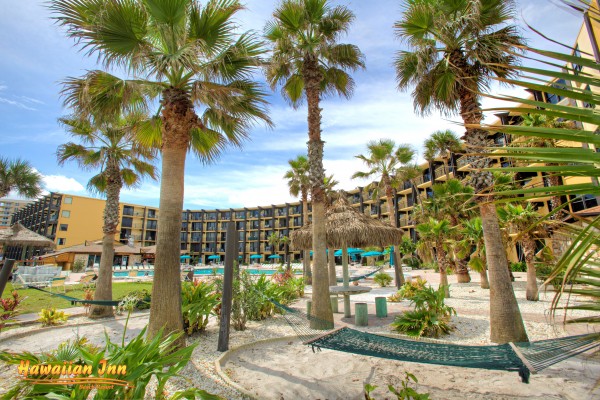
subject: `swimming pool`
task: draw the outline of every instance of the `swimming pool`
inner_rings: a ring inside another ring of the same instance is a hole
[[[113,277],[125,278],[129,276],[130,271],[136,271],[137,273],[136,277],[153,276],[155,271],[151,270],[127,270],[125,271],[113,271]],[[224,271],[224,268],[194,268],[194,275],[196,276],[211,275],[215,274],[219,275],[223,275]],[[275,274],[278,270],[270,269],[264,269],[248,268],[244,269],[252,275],[271,275]],[[297,274],[301,274],[301,271],[293,271]]]

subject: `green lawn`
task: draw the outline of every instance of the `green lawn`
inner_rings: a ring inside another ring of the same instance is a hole
[[[58,309],[74,307],[70,302],[57,296],[53,296],[49,294],[33,289],[17,289],[18,294],[27,298],[22,302],[18,308],[18,314],[35,313],[39,313],[42,308],[49,308],[54,307]],[[145,289],[152,292],[152,282],[118,282],[113,284],[113,299],[117,300],[121,298],[132,291]],[[82,299],[84,291],[82,285],[67,286],[67,295],[75,298]],[[7,298],[14,289],[10,282],[4,292],[3,297]],[[81,306],[79,302],[74,306]],[[62,294],[62,291],[57,291]]]

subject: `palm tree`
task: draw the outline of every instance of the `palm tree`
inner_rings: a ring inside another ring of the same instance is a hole
[[[377,179],[377,181],[368,185],[365,189],[372,190],[372,198],[378,200],[381,196],[381,192],[385,193],[390,224],[394,227],[398,227],[396,215],[394,208],[394,189],[399,184],[395,179],[397,175],[397,171],[400,166],[408,163],[414,158],[414,151],[407,145],[402,145],[397,148],[395,142],[390,139],[381,139],[378,141],[372,141],[367,144],[368,154],[367,156],[360,154],[355,157],[364,162],[369,170],[356,172],[352,175],[352,179]],[[402,271],[399,252],[396,245],[394,248],[394,261],[395,280],[398,290],[404,283],[404,277]]]
[[[353,92],[354,82],[347,71],[364,67],[363,55],[355,45],[337,43],[341,36],[347,32],[354,18],[354,14],[344,6],[331,7],[327,0],[283,0],[274,12],[274,19],[267,24],[265,37],[273,44],[273,53],[267,67],[267,79],[273,89],[280,86],[284,97],[296,108],[306,99],[308,107],[308,155],[311,192],[314,263],[313,300],[312,313],[316,318],[310,321],[313,326],[325,329],[333,327],[333,315],[331,309],[326,261],[325,201],[323,158],[323,142],[321,136],[321,114],[320,101],[324,95],[337,94],[349,98]],[[328,322],[318,325],[319,320]]]
[[[474,198],[472,188],[464,185],[456,179],[451,179],[441,184],[436,184],[432,186],[433,197],[423,203],[423,210],[426,214],[438,219],[447,217],[450,221],[452,227],[456,228],[460,227],[461,219],[465,219],[471,217]],[[455,269],[458,283],[467,283],[471,281],[467,266],[468,260],[468,256],[455,258]],[[455,228],[454,233],[459,236],[459,231]]]
[[[284,245],[285,247],[285,254],[287,266],[287,271],[291,270],[291,263],[289,253],[289,246],[291,239],[287,236],[283,236],[279,238],[279,243]]]
[[[42,176],[32,168],[29,162],[20,159],[10,160],[8,158],[0,157],[0,197],[7,197],[11,191],[15,191],[18,195],[29,198],[34,198],[39,196],[42,192]]]
[[[161,147],[162,162],[155,277],[148,332],[153,337],[163,328],[163,335],[182,330],[181,297],[174,295],[182,290],[179,271],[181,216],[183,208],[184,172],[187,153],[191,150],[204,163],[215,161],[227,145],[241,146],[251,126],[258,121],[270,122],[266,109],[266,93],[251,79],[264,51],[258,38],[250,33],[236,34],[237,25],[232,17],[244,7],[236,0],[208,0],[203,7],[196,0],[110,1],[82,0],[50,0],[50,7],[58,23],[67,28],[67,34],[101,61],[105,69],[121,66],[127,80],[99,70],[90,71],[82,78],[67,78],[63,92],[66,105],[73,106],[78,114],[93,113],[98,116],[114,116],[125,110],[146,110],[159,99],[160,109],[138,134],[139,141]],[[184,340],[179,338],[178,345],[184,345]]]
[[[508,203],[502,208],[498,208],[498,214],[501,221],[505,224],[511,233],[516,235],[514,240],[521,245],[527,268],[527,275],[526,298],[531,301],[538,301],[539,297],[535,265],[536,241],[539,238],[531,228],[541,219],[540,214],[533,208],[532,204],[528,202],[526,206]]]
[[[514,74],[513,67],[516,62],[515,54],[524,41],[511,21],[514,19],[514,2],[510,0],[424,0],[408,2],[402,19],[395,24],[396,32],[409,46],[409,50],[399,52],[395,61],[399,89],[405,90],[413,86],[414,109],[419,113],[426,114],[436,109],[447,115],[459,112],[465,125],[466,132],[463,138],[469,151],[479,153],[486,151],[488,143],[487,132],[479,127],[483,116],[478,94],[489,88],[489,83],[494,76],[503,79]],[[483,224],[490,281],[492,288],[490,302],[491,340],[496,343],[527,341],[527,336],[508,273],[508,261],[503,247],[495,205],[481,197],[479,201],[479,208]],[[477,194],[493,185],[492,173],[484,169],[490,165],[490,158],[478,155],[467,155],[473,170],[470,174],[471,184]]]
[[[469,258],[469,267],[480,274],[480,287],[483,289],[490,289],[487,273],[485,254],[485,248],[481,218],[479,217],[475,217],[469,220],[464,220],[461,225],[460,232],[462,238],[458,245],[463,248],[459,253],[460,257],[464,252]]]
[[[300,194],[303,210],[303,217],[302,222],[305,227],[308,223],[308,195],[310,187],[309,170],[309,166],[307,157],[303,155],[298,155],[295,159],[287,161],[291,168],[291,169],[286,172],[283,178],[288,181],[289,193],[293,196],[298,198]],[[310,250],[303,250],[303,275],[307,281],[307,283],[311,283],[312,279],[312,273],[310,265]]]
[[[448,129],[444,131],[435,131],[425,142],[425,147],[434,152],[434,157],[440,157],[443,161],[446,180],[450,179],[449,161],[453,153],[459,152],[461,149],[461,144],[460,140],[456,134]]]
[[[268,244],[271,246],[271,253],[273,256],[278,249],[278,246],[280,242],[280,238],[274,231],[267,239]],[[273,262],[274,264],[274,260],[273,258]]]
[[[73,117],[62,118],[58,120],[78,143],[70,142],[59,146],[57,153],[58,162],[61,166],[68,161],[76,161],[82,169],[100,171],[89,180],[87,187],[90,191],[106,195],[106,199],[103,217],[103,230],[102,251],[94,301],[112,301],[112,269],[114,257],[114,244],[115,236],[118,232],[120,204],[119,206],[120,191],[124,186],[129,188],[138,187],[146,176],[156,180],[156,172],[152,163],[155,157],[155,150],[141,146],[134,140],[134,130],[142,115],[128,115],[112,122],[95,123],[89,120]],[[93,318],[113,316],[113,308],[109,306],[92,306],[89,315]]]
[[[445,297],[450,297],[447,274],[447,270],[449,266],[449,260],[447,254],[447,238],[452,233],[455,228],[451,226],[450,222],[444,219],[438,220],[430,217],[428,221],[416,226],[416,228],[422,240],[429,242],[431,247],[434,249],[440,276],[440,286],[444,286],[445,290]]]
[[[330,207],[333,201],[340,197],[339,196],[343,195],[343,192],[338,192],[333,189],[340,183],[334,179],[333,175],[324,177],[324,185],[326,193],[326,207]],[[329,246],[327,249],[328,273],[330,286],[336,286],[337,284],[335,257],[335,249]]]

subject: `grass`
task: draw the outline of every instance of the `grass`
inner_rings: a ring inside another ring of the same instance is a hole
[[[18,294],[27,298],[22,302],[18,308],[18,314],[39,313],[42,308],[54,307],[57,309],[61,309],[73,307],[82,305],[78,303],[74,306],[67,300],[33,289],[28,289],[22,288],[17,290]],[[152,292],[152,282],[117,282],[113,284],[113,299],[117,300],[121,298],[132,291],[145,289]],[[68,285],[66,295],[83,300],[84,292],[83,285]],[[10,282],[4,292],[4,297],[11,293],[14,289]],[[62,290],[57,292],[63,294]]]

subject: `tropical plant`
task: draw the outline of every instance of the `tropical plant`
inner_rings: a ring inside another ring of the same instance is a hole
[[[373,278],[374,282],[380,285],[380,287],[386,287],[393,280],[391,276],[384,272],[377,272],[379,273],[375,274]]]
[[[405,299],[412,300],[417,291],[425,287],[427,281],[419,277],[419,278],[408,281],[394,294],[388,297],[388,300],[392,302],[398,302]]]
[[[438,220],[430,217],[428,221],[420,224],[415,227],[422,240],[429,243],[435,253],[440,275],[440,287],[444,288],[447,298],[449,296],[447,272],[449,267],[450,261],[447,254],[448,246],[448,237],[454,232],[455,228],[451,226],[450,222],[444,219]]]
[[[515,54],[524,41],[513,24],[515,13],[513,0],[425,0],[407,2],[402,19],[395,24],[397,35],[408,44],[408,50],[399,52],[395,61],[399,89],[404,90],[413,87],[414,108],[418,113],[426,114],[436,109],[447,115],[459,112],[465,125],[464,141],[470,154],[466,156],[471,166],[470,183],[477,193],[481,193],[493,185],[492,173],[485,170],[492,160],[484,154],[488,145],[488,132],[479,127],[483,117],[479,95],[488,88],[493,77],[504,79],[512,77],[518,60]],[[480,196],[478,204],[483,224],[486,247],[487,264],[490,274],[490,284],[495,288],[490,297],[491,341],[499,343],[528,341],[528,339],[509,276],[507,260],[494,204]]]
[[[273,232],[272,234],[267,237],[267,242],[271,247],[271,254],[275,254],[275,250],[277,252],[280,241],[280,237],[277,233]]]
[[[177,336],[182,334],[159,335],[147,338],[145,328],[126,345],[119,345],[112,342],[108,334],[105,334],[105,345],[102,349],[89,344],[85,338],[64,342],[56,350],[38,355],[30,352],[16,353],[0,352],[0,360],[10,364],[19,365],[23,362],[28,362],[33,365],[46,363],[47,364],[79,363],[92,366],[90,377],[114,378],[128,382],[129,386],[113,385],[104,385],[106,389],[92,389],[92,385],[83,385],[78,383],[49,385],[44,383],[33,383],[26,380],[20,380],[2,397],[7,399],[11,398],[30,399],[39,398],[100,399],[122,399],[126,400],[143,399],[146,395],[146,390],[151,379],[156,379],[156,391],[150,397],[160,400],[166,399],[164,388],[167,382],[178,374],[189,362],[196,344],[177,350]],[[184,391],[177,392],[168,398],[174,400],[183,398],[192,399],[217,400],[221,398],[196,388],[190,388]],[[126,371],[124,375],[99,374],[99,362],[104,359],[107,365],[126,365]],[[58,374],[49,377],[59,378]]]
[[[390,139],[381,139],[378,141],[372,141],[367,144],[368,155],[357,155],[356,157],[364,162],[369,170],[356,172],[352,175],[352,179],[374,179],[378,180],[369,184],[365,189],[372,192],[372,199],[379,199],[383,192],[385,195],[390,224],[394,227],[398,227],[398,223],[394,209],[395,194],[393,189],[398,187],[398,182],[394,180],[397,175],[397,170],[400,166],[405,165],[411,161],[414,157],[414,151],[407,145],[401,145],[397,148],[395,142]],[[394,248],[394,268],[396,285],[399,289],[404,282],[404,277],[402,271],[399,252],[396,246]]]
[[[343,6],[332,7],[327,0],[283,0],[273,13],[274,19],[267,23],[264,36],[273,44],[273,53],[267,64],[267,80],[273,89],[279,86],[282,88],[282,94],[293,106],[298,107],[305,98],[308,106],[308,151],[309,173],[311,189],[314,263],[313,300],[313,313],[316,318],[310,321],[312,325],[321,329],[333,328],[333,316],[329,294],[329,284],[326,257],[325,202],[323,155],[323,142],[321,136],[321,98],[327,95],[338,94],[348,98],[353,92],[354,82],[348,72],[364,67],[363,55],[355,45],[338,43],[340,37],[348,31],[355,15],[347,8]],[[328,321],[329,323],[317,323],[317,321]]]
[[[87,301],[92,301],[94,298],[94,294],[95,290],[91,288],[85,288],[83,294],[83,299]],[[91,304],[89,303],[84,303],[83,305],[85,312],[86,315],[89,315],[90,307],[91,309]]]
[[[397,316],[393,323],[391,324],[394,330],[412,336],[419,337],[423,336],[430,337],[438,337],[442,334],[447,334],[453,329],[449,323],[452,315],[456,315],[455,309],[445,304],[444,299],[446,297],[445,292],[449,289],[443,285],[437,291],[428,285],[415,292],[411,300],[415,307],[414,311],[409,311]]]
[[[136,300],[134,305],[134,309],[140,310],[149,309],[151,303],[152,297],[150,292],[146,289],[137,290],[131,291],[120,299],[129,298],[135,298]]]
[[[69,142],[58,147],[57,156],[59,165],[63,165],[68,161],[76,161],[83,170],[100,171],[88,181],[87,190],[106,196],[103,218],[103,229],[102,250],[95,294],[95,301],[112,301],[112,280],[114,253],[114,239],[119,230],[120,219],[119,215],[120,205],[119,201],[121,189],[139,187],[145,177],[156,179],[155,169],[153,165],[155,150],[140,145],[135,141],[134,130],[147,117],[139,114],[130,114],[101,122],[90,119],[73,117],[63,118],[59,120],[76,142]],[[92,305],[89,316],[93,318],[113,316],[112,306]]]
[[[72,272],[79,273],[77,272],[82,272],[85,270],[86,266],[85,261],[82,259],[78,259],[76,260],[75,260],[72,266]]]
[[[196,332],[203,332],[208,324],[210,315],[215,315],[214,309],[221,302],[221,296],[216,292],[216,288],[214,284],[206,282],[199,281],[197,282],[184,282],[182,285],[182,312],[185,332],[190,335]]]
[[[401,389],[396,389],[393,385],[388,385],[388,390],[397,397],[397,400],[429,400],[429,394],[425,393],[425,394],[418,393],[415,389],[410,386],[411,382],[418,383],[417,378],[412,374],[406,371],[405,372],[405,378],[401,382]],[[376,400],[369,394],[377,388],[377,386],[367,384],[366,383],[364,387],[365,393],[365,400]]]
[[[284,176],[288,183],[289,193],[296,198],[300,196],[303,209],[302,218],[303,226],[308,225],[308,196],[310,188],[309,170],[309,166],[307,157],[303,155],[299,155],[294,159],[288,160],[291,169],[286,172]],[[310,265],[310,250],[307,249],[303,251],[303,274],[307,279],[309,283],[312,281],[312,273]]]
[[[42,324],[44,326],[60,325],[66,322],[69,316],[63,311],[58,311],[53,307],[51,308],[43,308],[39,314],[40,318],[38,319]]]
[[[536,240],[547,235],[545,229],[541,235],[539,229],[545,228],[537,222],[543,217],[536,211],[531,203],[527,201],[527,205],[508,203],[503,207],[498,209],[498,214],[501,222],[504,223],[511,234],[515,235],[512,240],[521,245],[527,269],[527,275],[526,298],[531,301],[538,301],[539,297],[535,264],[536,244]],[[536,226],[538,230],[531,229]]]
[[[127,80],[103,71],[90,71],[82,78],[67,78],[63,91],[66,105],[75,107],[77,113],[111,117],[125,110],[145,110],[160,100],[159,113],[145,123],[138,132],[137,138],[141,143],[161,147],[162,173],[158,221],[157,256],[155,261],[153,295],[148,332],[152,338],[161,330],[165,334],[182,330],[181,298],[172,294],[181,292],[179,236],[183,206],[184,170],[187,152],[191,151],[205,163],[215,161],[227,145],[241,146],[251,126],[259,120],[271,124],[266,108],[266,94],[252,78],[264,50],[259,39],[251,33],[236,35],[237,25],[232,17],[244,7],[236,0],[209,0],[203,6],[195,0],[112,1],[80,0],[50,0],[50,7],[57,22],[67,28],[67,34],[92,55],[96,55],[105,68],[122,67]],[[176,336],[180,347],[184,344],[183,336]]]
[[[434,157],[440,157],[443,161],[446,180],[450,179],[449,161],[453,153],[456,153],[462,151],[462,145],[458,136],[450,130],[446,130],[444,131],[436,131],[426,140],[424,145],[426,149],[430,149],[434,153]]]
[[[39,196],[42,192],[42,177],[27,161],[19,159],[11,160],[4,157],[0,157],[0,197],[5,197],[9,195],[11,191],[15,191],[19,195],[29,198],[34,198]]]
[[[7,298],[0,298],[0,333],[7,323],[13,322],[13,317],[17,314],[17,309],[20,304],[25,298],[19,295],[16,290],[11,293],[11,297]]]
[[[480,274],[480,287],[483,289],[489,289],[490,287],[487,273],[485,251],[482,222],[480,217],[475,217],[469,220],[463,220],[460,229],[462,238],[458,244],[459,249],[458,256],[460,257],[467,255],[469,258],[468,266],[473,270]]]
[[[287,269],[291,271],[291,263],[289,251],[289,246],[291,242],[291,239],[287,236],[281,236],[279,240],[280,244],[283,244],[285,249],[285,257],[287,265]]]

